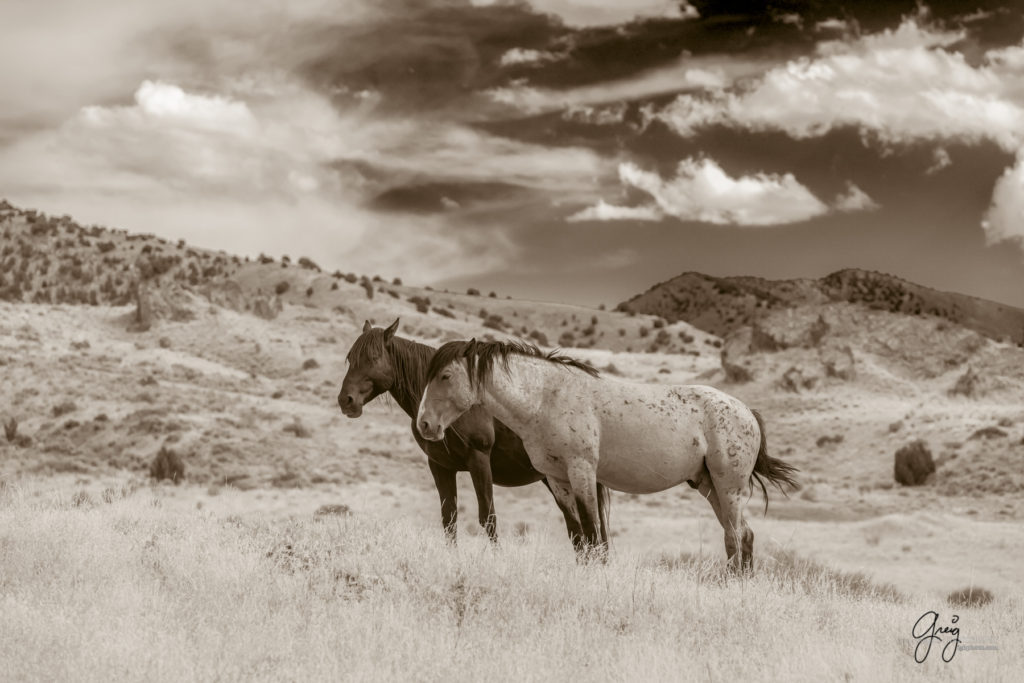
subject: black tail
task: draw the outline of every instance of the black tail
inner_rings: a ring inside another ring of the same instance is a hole
[[[751,478],[751,483],[756,482],[761,487],[765,502],[765,513],[768,507],[768,496],[764,479],[776,486],[783,494],[787,495],[787,488],[794,490],[800,487],[794,475],[800,470],[793,466],[768,455],[766,444],[766,436],[762,418],[758,411],[752,410],[761,434],[760,445]]]
[[[597,483],[597,495],[599,526],[599,533],[601,541],[610,548],[610,539],[609,520],[611,500],[610,495],[610,491],[604,484]]]

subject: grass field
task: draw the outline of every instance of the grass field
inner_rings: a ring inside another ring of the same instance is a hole
[[[497,548],[478,537],[464,537],[450,548],[433,525],[355,515],[270,519],[167,509],[154,489],[109,489],[101,495],[31,496],[15,485],[0,492],[0,678],[11,681],[176,680],[789,680],[1017,680],[1024,661],[1019,639],[1024,630],[1024,595],[1001,595],[983,608],[950,607],[939,594],[908,598],[886,586],[787,554],[765,557],[751,578],[725,578],[718,556],[653,559],[618,551],[607,565],[578,565],[566,556],[563,539],[542,534],[508,535]],[[999,651],[960,651],[950,663],[942,662],[937,644],[923,664],[914,662],[911,628],[926,609],[938,610],[940,626],[958,613],[962,643],[998,645]]]

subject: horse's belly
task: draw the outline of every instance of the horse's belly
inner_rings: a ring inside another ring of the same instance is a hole
[[[598,465],[598,480],[613,489],[633,493],[650,493],[670,488],[696,476],[700,472],[706,450],[706,441],[695,423],[691,426],[680,420],[653,413],[648,419],[627,421],[613,420],[602,426],[602,440]]]

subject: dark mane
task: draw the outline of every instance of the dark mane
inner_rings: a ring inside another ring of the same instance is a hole
[[[599,376],[598,370],[588,363],[562,354],[557,349],[546,353],[533,344],[514,341],[505,342],[501,341],[483,342],[474,341],[456,341],[445,343],[434,353],[426,373],[426,383],[432,381],[440,371],[454,361],[461,358],[466,359],[470,381],[479,384],[484,382],[491,376],[496,360],[507,372],[511,355],[516,355],[537,358],[569,368],[580,370],[595,378]]]
[[[417,407],[427,383],[427,368],[431,357],[435,351],[433,347],[396,336],[392,337],[389,341],[385,341],[385,329],[375,328],[359,336],[353,344],[347,357],[352,365],[368,363],[386,354],[389,355],[393,369],[394,381],[390,390],[396,401],[405,409],[407,404]]]

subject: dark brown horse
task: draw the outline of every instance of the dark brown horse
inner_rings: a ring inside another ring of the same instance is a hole
[[[427,368],[436,348],[395,336],[399,323],[397,319],[387,329],[373,328],[368,321],[346,356],[349,364],[338,398],[340,409],[347,417],[356,418],[362,414],[363,405],[386,391],[411,419],[410,430],[425,455],[440,498],[443,528],[453,541],[456,536],[457,506],[456,474],[460,471],[470,471],[477,499],[480,522],[493,542],[497,537],[492,485],[515,487],[541,481],[552,491],[544,476],[533,468],[520,438],[507,427],[479,409],[470,410],[448,427],[441,441],[427,441],[418,433],[415,418],[426,383]],[[574,546],[579,553],[583,550],[583,530],[574,505],[565,505],[556,498]],[[607,513],[609,501],[607,489],[600,485],[599,496],[600,534],[607,543]]]

